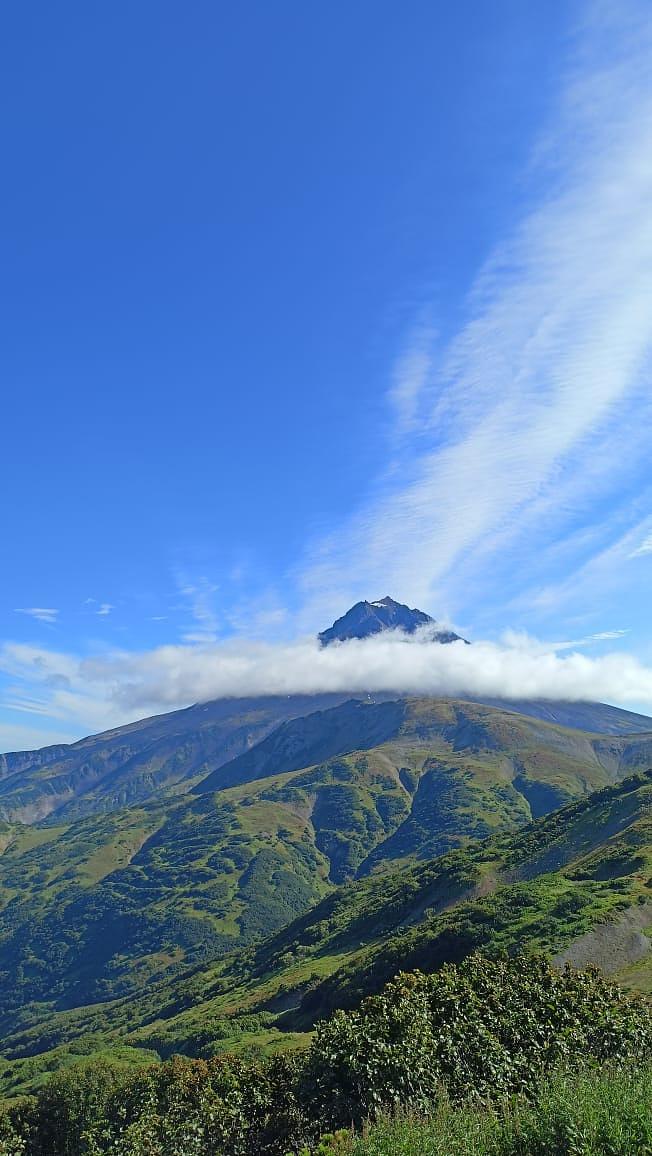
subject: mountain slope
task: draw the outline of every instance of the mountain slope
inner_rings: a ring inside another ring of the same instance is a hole
[[[635,966],[637,984],[652,991],[652,770],[591,795],[525,827],[520,833],[499,835],[416,866],[349,884],[327,897],[307,914],[263,943],[245,961],[236,955],[195,982],[195,997],[203,995],[226,1012],[244,1004],[252,1011],[267,1009],[278,1015],[285,1028],[304,1028],[336,1006],[353,1006],[363,994],[379,989],[391,974],[417,967],[430,972],[445,962],[459,960],[475,950],[537,949],[570,959],[596,926],[617,940],[623,920],[635,921],[641,931],[634,961],[626,955],[614,958],[610,971],[626,981]],[[166,1031],[182,1034],[208,1010],[201,998],[188,1012],[174,1012]],[[143,1043],[160,1037],[162,1023],[136,1033]]]
[[[361,870],[370,870],[384,860],[438,855],[464,838],[483,838],[499,827],[511,828],[547,812],[581,794],[612,781],[652,760],[652,736],[594,736],[519,716],[514,712],[446,699],[403,699],[386,703],[350,702],[282,725],[258,745],[198,783],[193,789],[197,794],[263,778],[277,768],[289,771],[338,757],[371,751],[392,768],[406,794],[406,812],[392,835],[381,843]],[[365,758],[356,757],[355,768],[366,768]]]
[[[3,1087],[14,1092],[28,1086],[49,1065],[54,1067],[76,1055],[114,1048],[147,1058],[179,1051],[208,1057],[222,1050],[298,1046],[315,1018],[338,1006],[351,1006],[398,971],[417,967],[431,972],[447,961],[458,961],[480,947],[483,951],[537,949],[585,963],[596,959],[625,982],[652,991],[652,771],[590,795],[514,833],[497,835],[426,862],[352,882],[325,897],[305,915],[254,947],[150,984],[138,994],[91,1007],[68,1010],[49,1006],[39,1018],[34,1009],[3,1027],[0,1076]]]
[[[55,814],[58,821],[141,802],[171,787],[207,773],[251,748],[282,722],[347,700],[347,693],[297,696],[271,696],[248,699],[222,699],[136,722],[71,744],[0,756],[0,818],[32,824]]]
[[[12,1034],[21,1022],[43,1023],[55,1012],[121,997],[133,998],[153,983],[170,981],[190,966],[201,966],[280,928],[344,882],[438,855],[496,832],[513,831],[545,811],[652,763],[652,737],[587,735],[493,708],[451,700],[406,699],[387,703],[351,702],[284,724],[249,752],[224,765],[222,789],[150,800],[139,805],[66,823],[24,827],[6,824],[0,831],[0,1031]],[[364,735],[365,749],[353,746]]]
[[[44,821],[65,822],[87,814],[101,813],[154,798],[164,790],[184,791],[213,772],[216,786],[222,781],[218,769],[247,752],[286,722],[335,707],[351,699],[350,693],[317,695],[264,697],[253,699],[222,699],[133,723],[71,744],[49,747],[36,751],[0,755],[0,819],[28,823]],[[652,719],[602,704],[533,701],[511,702],[496,700],[487,704],[510,713],[525,715],[580,730],[624,736],[637,733],[652,733]],[[374,694],[369,700],[380,704],[397,697],[388,694]]]
[[[606,704],[595,702],[573,702],[557,700],[506,700],[487,697],[473,700],[481,703],[575,729],[601,734],[625,735],[639,733],[652,733],[652,718]]]
[[[203,793],[263,778],[280,770],[284,772],[296,770],[336,756],[373,748],[395,736],[401,728],[407,709],[405,699],[380,703],[352,699],[344,703],[324,711],[318,711],[280,725],[265,739],[245,753],[223,765],[192,788],[195,793]]]

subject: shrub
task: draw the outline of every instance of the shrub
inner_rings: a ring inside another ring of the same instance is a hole
[[[0,1156],[23,1156],[26,1151],[26,1145],[24,1140],[15,1126],[8,1112],[0,1109]]]
[[[449,1114],[448,1135],[456,1125],[447,1104],[463,1103],[488,1134],[494,1125],[513,1147],[477,1149],[498,1156],[548,1156],[549,1152],[584,1154],[560,1139],[578,1127],[572,1114],[564,1124],[564,1104],[573,1109],[574,1093],[564,1101],[560,1088],[537,1109],[558,1149],[525,1145],[534,1117],[528,1116],[527,1098],[534,1100],[546,1075],[558,1067],[640,1058],[652,1052],[652,1012],[644,1000],[629,999],[596,972],[557,971],[537,957],[495,962],[476,955],[459,967],[450,965],[431,977],[418,973],[400,975],[379,995],[367,999],[356,1012],[340,1013],[321,1025],[307,1053],[256,1061],[222,1057],[208,1060],[175,1059],[135,1070],[115,1067],[105,1062],[87,1063],[56,1075],[34,1100],[0,1118],[0,1156],[269,1156],[312,1149],[322,1156],[349,1151],[350,1133],[323,1134],[397,1108],[435,1111],[435,1122]],[[423,1153],[467,1150],[451,1141],[448,1147],[369,1148],[369,1152]],[[516,1093],[525,1098],[512,1116],[490,1108]],[[639,1121],[642,1136],[649,1123],[649,1113]],[[609,1113],[605,1108],[599,1126],[606,1129]],[[603,1150],[620,1156],[621,1148]]]
[[[291,1057],[277,1057],[261,1063],[219,1058],[207,1061],[178,1058],[125,1073],[100,1064],[70,1069],[49,1083],[26,1118],[26,1130],[29,1137],[28,1156],[140,1156],[222,1156],[256,1156],[260,1153],[280,1154],[306,1139],[306,1123],[294,1097],[295,1063]]]
[[[320,1026],[308,1054],[303,1097],[312,1115],[330,1126],[363,1120],[383,1107],[403,1105],[427,1108],[442,1085],[453,1098],[473,1096],[482,1099],[521,1091],[533,1094],[544,1074],[557,1066],[642,1056],[652,1051],[652,1011],[642,999],[629,999],[616,987],[606,982],[595,969],[580,973],[567,968],[560,973],[539,957],[494,961],[475,955],[459,967],[447,966],[431,977],[418,973],[399,975],[380,995],[367,998],[356,1012],[339,1012]]]
[[[81,1156],[91,1150],[85,1137],[103,1125],[106,1119],[109,1103],[124,1080],[124,1070],[102,1059],[73,1066],[57,1073],[45,1084],[31,1110],[27,1107],[22,1114],[26,1124],[30,1142],[28,1152],[56,1156]]]

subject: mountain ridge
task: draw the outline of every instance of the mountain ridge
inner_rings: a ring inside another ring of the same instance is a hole
[[[55,745],[31,752],[13,752],[0,756],[0,819],[28,823],[65,820],[145,801],[165,789],[190,790],[193,783],[247,752],[285,723],[351,701],[390,702],[406,697],[388,691],[366,696],[348,692],[297,696],[263,696],[247,699],[220,699],[136,721],[66,745]],[[468,699],[459,701],[491,706],[504,712],[529,717],[589,733],[621,737],[652,734],[652,719],[605,704],[530,700]]]

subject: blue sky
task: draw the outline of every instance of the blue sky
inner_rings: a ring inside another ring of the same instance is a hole
[[[648,604],[652,563],[651,390],[649,357],[652,334],[652,17],[646,2],[411,2],[192,4],[117,2],[108,6],[73,3],[7,7],[0,37],[4,172],[2,196],[3,565],[0,569],[0,750],[42,744],[237,688],[283,685],[298,640],[322,628],[356,599],[391,594],[456,624],[464,634],[512,654],[586,655],[586,692],[652,711],[652,633]]]

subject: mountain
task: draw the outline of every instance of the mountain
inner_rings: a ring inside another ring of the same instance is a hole
[[[636,986],[649,986],[646,927],[652,926],[649,820],[652,786],[645,774],[652,763],[652,720],[599,703],[470,701],[385,694],[354,696],[344,693],[216,700],[127,725],[77,742],[0,757],[0,1086],[22,1089],[63,1057],[125,1046],[130,1059],[181,1050],[204,1054],[224,1048],[294,1046],[319,1013],[349,1003],[402,966],[431,968],[480,946],[490,949],[532,945],[611,965]],[[439,641],[454,641],[429,616],[389,600],[359,604],[320,636],[323,645],[389,630],[428,628]],[[599,921],[616,918],[616,931]]]
[[[135,722],[70,744],[47,747],[37,751],[0,755],[0,818],[25,823],[39,822],[51,816],[63,821],[86,814],[99,813],[143,801],[206,774],[252,747],[282,722],[346,700],[349,694],[305,695],[220,699]]]
[[[469,846],[496,833],[516,831],[538,816],[652,764],[652,735],[606,736],[587,734],[495,708],[455,700],[403,698],[385,701],[351,700],[281,723],[257,743],[201,780],[190,780],[191,792],[168,791],[125,808],[27,826],[15,823],[0,824],[0,1035],[28,1029],[37,1036],[54,1018],[94,1004],[101,1022],[106,1001],[133,1000],[157,983],[172,983],[189,968],[201,968],[274,933],[337,889]]]
[[[185,792],[201,781],[220,785],[220,769],[251,750],[278,730],[274,743],[279,758],[288,759],[288,752],[281,749],[287,723],[341,705],[353,697],[348,693],[325,694],[221,699],[132,723],[69,745],[62,744],[33,751],[0,755],[0,820],[28,824],[44,822],[68,822],[83,815],[98,814],[154,799],[166,791]],[[511,701],[492,699],[482,701],[505,712],[547,721],[587,732],[619,736],[652,733],[652,719],[600,703],[579,703],[536,700]],[[383,703],[397,696],[377,693],[367,696],[367,702]]]
[[[323,646],[352,639],[363,639],[388,630],[399,630],[411,634],[421,627],[428,626],[436,627],[435,620],[422,611],[397,602],[387,596],[375,602],[362,601],[357,603],[342,617],[336,620],[332,626],[319,634],[319,640]],[[449,630],[434,630],[431,636],[433,640],[442,643],[448,643],[461,640],[460,636]]]
[[[254,762],[272,753],[277,763],[268,760],[266,767],[299,768],[299,764],[284,744],[295,741],[296,729],[282,729],[294,721],[338,706],[355,696],[345,693],[219,699],[139,721],[67,745],[61,744],[34,751],[0,755],[0,818],[11,823],[67,823],[83,815],[99,814],[160,798],[162,792],[186,793],[202,780],[206,791],[234,781],[233,774],[247,773],[247,754],[270,736],[270,747],[255,751]],[[541,700],[510,702],[492,699],[482,700],[496,708],[596,734],[625,735],[652,732],[652,719],[598,703],[549,702]],[[400,629],[409,633],[425,625],[435,642],[467,641],[450,631],[438,630],[431,616],[386,597],[376,602],[359,602],[319,636],[322,646],[352,638],[363,639],[381,631]],[[369,702],[380,704],[398,698],[396,694],[375,693],[365,696]],[[300,759],[316,761],[324,757],[317,744],[311,756],[304,741]],[[355,734],[341,735],[342,751],[356,745]],[[368,716],[353,712],[348,731]],[[328,740],[329,757],[339,753],[331,735]],[[246,761],[238,765],[233,762],[242,757]],[[359,747],[367,740],[360,734]]]
[[[332,891],[299,918],[251,947],[143,985],[137,992],[91,1006],[72,1008],[54,999],[1,1023],[0,1082],[4,1091],[13,1094],[31,1086],[46,1071],[93,1052],[141,1062],[178,1052],[209,1057],[219,1052],[301,1046],[315,1020],[337,1007],[350,1007],[401,969],[437,970],[444,962],[458,962],[477,949],[489,952],[533,949],[581,966],[594,961],[622,983],[652,992],[652,772],[647,771],[605,788],[510,833],[500,833],[437,857],[352,881]]]

